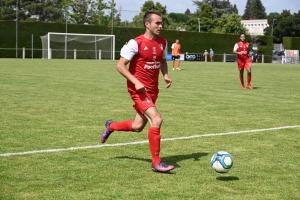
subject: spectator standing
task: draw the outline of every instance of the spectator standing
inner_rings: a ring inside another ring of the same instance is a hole
[[[212,48],[210,48],[210,54],[209,52],[210,57],[210,61],[213,62],[214,60],[213,61],[214,56],[214,52]]]
[[[250,52],[251,57],[251,61],[254,62],[255,61],[254,58],[254,51],[252,49]]]
[[[207,58],[209,54],[207,50],[205,50],[203,54],[204,58],[205,58],[205,62],[207,62]]]
[[[259,55],[258,56],[258,52],[257,50],[254,54],[254,62],[258,63]]]

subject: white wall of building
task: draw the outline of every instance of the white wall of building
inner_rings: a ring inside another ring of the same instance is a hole
[[[249,20],[241,20],[242,25],[246,28],[247,28],[250,35],[264,35],[264,29],[269,26],[268,21],[267,23],[267,19],[253,19]]]

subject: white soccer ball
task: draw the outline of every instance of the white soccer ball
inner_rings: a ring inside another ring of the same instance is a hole
[[[218,151],[212,156],[211,161],[211,165],[216,172],[221,173],[225,173],[229,171],[232,168],[233,164],[233,158],[228,152],[222,151]]]

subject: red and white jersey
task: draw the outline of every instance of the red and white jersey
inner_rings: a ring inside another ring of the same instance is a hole
[[[158,83],[161,64],[162,59],[166,59],[167,55],[167,41],[163,38],[158,36],[155,40],[151,40],[147,39],[142,35],[129,41],[127,45],[122,48],[120,55],[124,58],[130,61],[129,72],[141,82],[145,87],[148,93],[156,94],[159,92],[158,87]],[[135,86],[132,82],[127,80],[127,86],[129,92],[136,92]]]
[[[243,54],[238,54],[238,61],[243,62],[249,62],[251,61],[249,55],[249,43],[247,42],[241,42],[241,41],[236,43],[233,50],[237,52],[243,52]]]

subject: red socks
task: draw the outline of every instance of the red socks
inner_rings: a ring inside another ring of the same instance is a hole
[[[251,80],[251,75],[247,75],[247,83],[250,84]]]
[[[152,155],[152,164],[153,166],[157,165],[160,161],[161,160],[159,155],[160,151],[160,140],[161,142],[160,128],[158,127],[150,127],[148,131],[148,137],[151,155]],[[127,121],[119,122],[112,122],[110,125],[110,131],[132,131],[132,124],[134,120],[125,120]]]
[[[160,128],[156,127],[150,127],[148,133],[148,138],[149,142],[150,150],[152,157],[152,164],[153,166],[157,165],[160,161],[161,160],[159,155],[160,151],[160,143],[161,139],[160,132]]]
[[[244,77],[240,77],[240,81],[243,86],[244,84]]]
[[[251,80],[251,72],[249,76],[249,74],[247,74],[247,84],[250,84]],[[240,75],[240,81],[243,86],[244,84],[244,77],[241,77]]]
[[[117,122],[112,122],[110,125],[110,131],[132,131],[132,124],[134,120],[125,120],[127,121]]]

